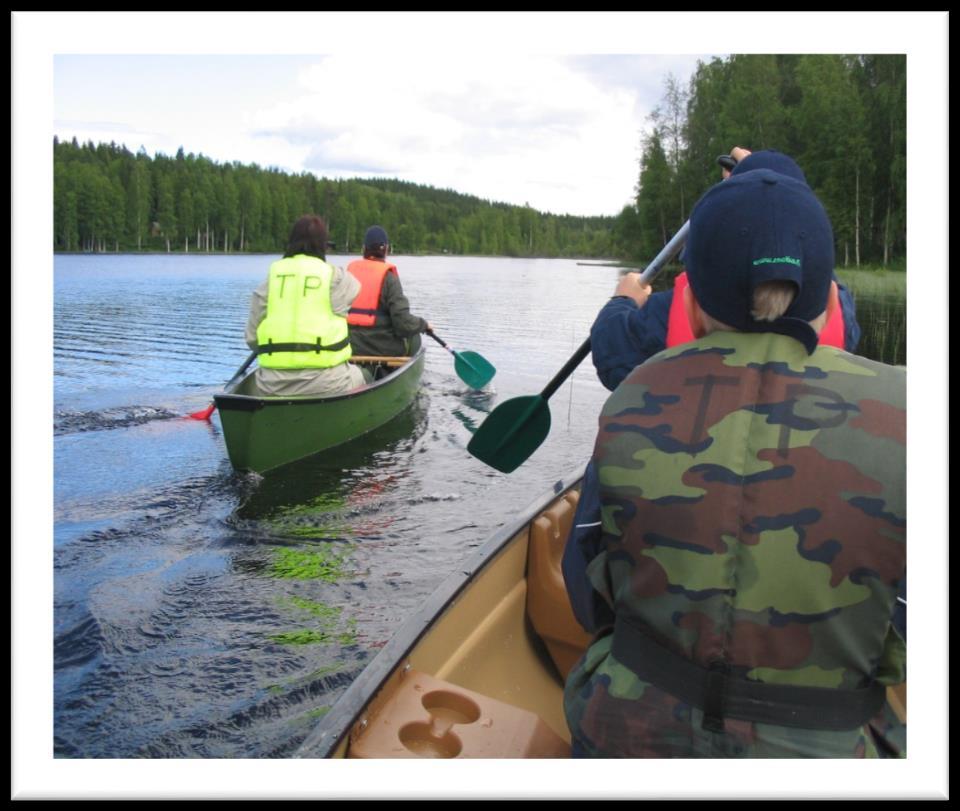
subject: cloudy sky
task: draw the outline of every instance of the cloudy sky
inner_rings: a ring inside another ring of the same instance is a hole
[[[175,154],[179,146],[221,162],[238,161],[328,177],[391,177],[561,214],[614,215],[630,200],[637,177],[640,140],[654,108],[661,102],[668,74],[686,82],[705,55],[560,55],[519,53],[436,53],[422,46],[405,51],[394,47],[323,55],[54,55],[54,132],[59,138],[123,143],[134,152],[143,146],[149,154]]]
[[[23,58],[50,56],[34,86],[41,99],[52,89],[47,125],[58,137],[122,143],[131,149],[173,155],[180,148],[221,162],[236,161],[329,177],[386,176],[557,213],[615,215],[633,197],[641,143],[669,74],[686,83],[699,61],[733,52],[846,52],[903,51],[896,41],[909,33],[917,15],[664,12],[502,12],[108,13],[16,13],[13,43],[23,42]],[[17,34],[32,27],[32,41]]]

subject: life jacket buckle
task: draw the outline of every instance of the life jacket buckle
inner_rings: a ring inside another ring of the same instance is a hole
[[[705,688],[704,713],[702,728],[707,731],[720,733],[725,731],[724,718],[724,710],[726,686],[730,670],[729,666],[723,661],[715,661],[710,663],[707,671]]]

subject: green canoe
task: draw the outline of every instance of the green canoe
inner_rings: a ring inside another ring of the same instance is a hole
[[[230,461],[235,469],[263,473],[347,442],[382,426],[410,406],[418,391],[423,370],[425,353],[422,347],[416,354],[408,358],[381,359],[377,364],[360,360],[361,365],[380,366],[378,377],[374,382],[347,393],[328,397],[275,397],[256,394],[253,387],[254,373],[250,373],[229,390],[214,396]]]

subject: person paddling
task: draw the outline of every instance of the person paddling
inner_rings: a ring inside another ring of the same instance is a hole
[[[352,275],[326,262],[327,228],[325,221],[317,215],[304,215],[293,225],[283,258],[271,264],[267,278],[253,292],[245,335],[246,342],[257,355],[256,385],[260,393],[268,395],[326,395],[349,391],[363,384],[366,378],[359,367],[349,362],[352,352],[348,334],[346,313],[361,287]]]
[[[379,224],[367,228],[364,240],[363,257],[350,263],[346,269],[360,284],[361,290],[350,308],[347,318],[350,329],[350,341],[355,355],[362,356],[408,356],[414,354],[421,346],[420,334],[432,329],[426,320],[411,313],[409,302],[403,291],[396,265],[387,260],[390,246],[386,231]]]
[[[672,289],[654,293],[649,285],[638,284],[639,274],[631,271],[621,277],[612,297],[596,317],[590,333],[592,360],[601,383],[611,391],[637,366],[664,349],[692,340],[692,333],[685,314],[682,289],[687,285],[687,273],[678,274]],[[821,336],[822,341],[855,352],[862,331],[857,321],[854,300],[848,289],[834,278],[836,289],[831,292],[831,314],[835,312]],[[733,168],[722,167],[723,180],[756,169],[770,169],[806,183],[805,175],[792,158],[773,150],[752,152],[735,146],[729,155],[736,164]]]
[[[903,683],[906,675],[905,597],[906,567],[906,369],[872,361],[818,341],[827,319],[834,267],[834,234],[825,210],[805,182],[769,169],[755,169],[717,183],[693,206],[687,245],[688,286],[682,297],[695,340],[661,352],[633,370],[610,396],[600,416],[594,452],[586,471],[562,567],[572,609],[594,641],[567,678],[564,705],[576,755],[598,757],[875,757],[898,732],[873,728],[885,708],[886,687]]]

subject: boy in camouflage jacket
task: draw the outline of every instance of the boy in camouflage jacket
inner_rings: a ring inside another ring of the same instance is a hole
[[[885,686],[905,681],[906,646],[904,624],[893,620],[906,578],[905,371],[818,344],[833,275],[833,235],[826,213],[807,185],[765,168],[732,177],[709,190],[692,211],[688,249],[688,316],[699,340],[661,352],[631,372],[605,404],[563,568],[574,612],[596,639],[566,681],[565,708],[577,755],[609,757],[870,757],[879,754],[869,723],[884,711]],[[886,728],[884,734],[895,739],[903,730]]]

